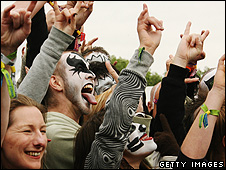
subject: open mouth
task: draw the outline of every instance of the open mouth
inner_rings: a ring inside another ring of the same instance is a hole
[[[140,138],[139,140],[143,141],[152,140],[153,138],[152,137],[148,137],[146,133],[144,133]]]
[[[97,103],[95,99],[95,96],[92,94],[93,90],[93,84],[87,83],[89,84],[87,84],[83,87],[81,92],[82,96],[87,102],[91,104],[96,105]]]
[[[82,89],[82,93],[90,93],[91,94],[93,90],[93,85],[91,84],[86,84]]]

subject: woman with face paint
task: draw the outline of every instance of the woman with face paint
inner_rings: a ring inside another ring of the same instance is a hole
[[[150,17],[148,13],[147,5],[143,4],[143,10],[138,19],[138,24],[137,29],[140,41],[139,49],[135,50],[135,53],[131,59],[126,69],[122,70],[118,79],[119,81],[114,90],[110,98],[106,103],[105,110],[106,110],[103,121],[99,127],[99,131],[95,133],[95,139],[92,143],[90,151],[85,159],[84,168],[105,169],[116,169],[120,168],[121,161],[123,157],[123,153],[129,138],[129,137],[135,129],[132,125],[132,121],[138,106],[139,101],[141,96],[144,92],[146,84],[145,76],[149,68],[153,62],[153,55],[156,49],[160,43],[161,37],[161,33],[164,29],[162,25],[162,21],[157,20],[155,17]],[[152,140],[151,138],[147,139],[146,135],[142,135],[142,137],[138,137],[142,142]],[[150,147],[154,150],[156,146],[153,141],[153,147]],[[154,31],[152,28],[153,25],[156,29]],[[78,156],[76,159],[76,163],[80,162],[77,160]],[[86,139],[82,142],[87,142]],[[75,152],[79,152],[81,154],[77,149]],[[133,139],[129,140],[132,141]]]
[[[152,153],[157,147],[157,146],[152,137],[148,137],[147,133],[145,132],[146,128],[146,126],[142,124],[134,123],[133,122],[131,126],[132,132],[127,141],[125,147],[123,154],[123,157],[120,165],[120,169],[148,169],[150,168],[148,164],[144,159],[144,158]],[[90,151],[92,142],[94,141],[95,137],[95,133],[99,131],[100,126],[103,121],[105,113],[106,113],[105,109],[102,109],[87,120],[85,124],[83,125],[79,131],[76,136],[75,143],[75,169],[84,169],[84,165],[86,156],[87,156]]]

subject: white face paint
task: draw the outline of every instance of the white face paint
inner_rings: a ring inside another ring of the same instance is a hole
[[[146,126],[141,124],[136,123],[132,123],[132,127],[133,125],[135,129],[130,135],[125,148],[130,154],[134,155],[138,156],[136,155],[142,156],[140,155],[145,155],[147,156],[157,149],[157,145],[154,141],[152,137],[148,137],[148,136],[145,131],[146,130]]]
[[[88,114],[90,111],[90,104],[96,104],[95,98],[93,94],[94,94],[94,90],[93,88],[94,84],[95,74],[90,71],[89,68],[89,64],[79,55],[75,53],[69,52],[67,52],[62,55],[62,57],[66,65],[65,70],[67,77],[68,78],[64,81],[65,85],[65,96],[70,100],[80,113],[84,114]]]
[[[104,92],[110,88],[111,88],[112,85],[116,84],[116,82],[113,77],[109,74],[107,76],[103,76],[100,78],[96,80],[95,91],[97,95],[98,95]],[[102,62],[110,61],[109,58],[106,54],[99,52],[93,52],[91,53],[85,57],[86,61],[90,63],[93,62],[99,62],[104,63]]]
[[[110,75],[97,79],[97,82],[95,86],[95,90],[97,94],[98,95],[104,92],[110,88],[112,87],[112,85],[116,84],[116,83],[112,76]]]
[[[110,61],[108,56],[107,55],[100,52],[93,52],[91,53],[85,57],[86,61],[89,62],[95,62],[93,61],[103,62]]]

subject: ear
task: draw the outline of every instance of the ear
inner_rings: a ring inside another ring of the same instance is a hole
[[[63,83],[62,78],[56,75],[52,75],[50,79],[49,84],[54,90],[59,91],[57,92],[63,91]]]

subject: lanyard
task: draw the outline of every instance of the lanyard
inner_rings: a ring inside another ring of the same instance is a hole
[[[10,98],[15,98],[17,96],[15,84],[15,67],[13,66],[11,66],[12,74],[12,80],[9,73],[5,68],[5,64],[1,61],[1,83],[2,85],[3,77],[4,75],[7,84]]]

